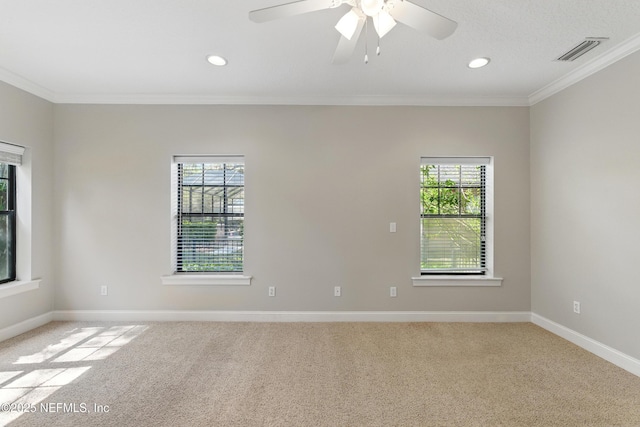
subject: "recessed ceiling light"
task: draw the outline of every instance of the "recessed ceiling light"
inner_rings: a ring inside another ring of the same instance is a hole
[[[478,68],[480,68],[486,66],[490,61],[490,59],[485,57],[480,57],[482,58],[476,58],[469,62],[468,67],[473,69]]]
[[[208,56],[207,57],[207,61],[213,65],[219,66],[223,66],[227,64],[227,60],[224,58],[220,56],[214,55],[210,55]]]

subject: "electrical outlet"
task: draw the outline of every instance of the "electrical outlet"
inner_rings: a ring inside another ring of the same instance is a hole
[[[392,233],[395,233],[397,229],[396,223],[395,222],[391,222],[390,225],[390,230],[388,230]]]
[[[397,287],[393,286],[391,287],[390,288],[390,297],[397,297]]]
[[[573,309],[574,313],[579,314],[581,313],[581,306],[580,302],[576,301],[573,301]]]
[[[270,286],[268,289],[268,296],[271,297],[275,297],[276,295],[276,288],[274,286]]]
[[[340,297],[341,295],[341,287],[339,286],[335,286],[334,289],[334,296],[336,297]]]
[[[100,289],[100,295],[103,296],[107,296],[108,294],[108,286],[106,285],[102,285]]]

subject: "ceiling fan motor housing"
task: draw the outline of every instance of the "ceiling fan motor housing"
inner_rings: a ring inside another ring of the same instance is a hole
[[[384,6],[385,2],[384,0],[361,0],[360,5],[361,9],[366,15],[371,17],[376,15],[381,12]]]
[[[386,34],[399,22],[418,31],[423,32],[439,40],[446,38],[454,32],[457,26],[456,22],[416,4],[409,0],[298,0],[291,2],[256,10],[249,11],[249,18],[254,22],[260,23],[273,20],[336,7],[345,4],[351,6],[351,10],[342,17],[336,26],[341,35],[333,59],[333,63],[338,64],[347,62],[356,47],[359,36],[366,23],[370,17],[377,34],[380,39]]]

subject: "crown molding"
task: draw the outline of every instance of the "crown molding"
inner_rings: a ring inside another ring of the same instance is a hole
[[[29,80],[0,67],[0,80],[10,85],[48,101],[55,103],[56,98],[55,93]]]
[[[55,104],[97,104],[120,105],[269,105],[342,106],[416,106],[469,107],[510,107],[529,106],[529,97],[428,97],[382,96],[369,95],[359,96],[319,96],[315,95],[303,96],[240,96],[153,94],[64,94],[56,93],[11,72],[0,67],[0,81],[4,82]]]
[[[426,106],[459,107],[502,107],[529,106],[529,98],[524,96],[520,97],[499,96],[495,97],[445,97],[395,96],[357,95],[353,96],[322,96],[316,95],[294,96],[239,96],[155,94],[66,94],[54,92],[27,79],[0,67],[0,80],[10,85],[55,104],[98,104],[121,105],[274,105],[337,106]]]
[[[595,58],[542,88],[532,93],[529,97],[529,105],[533,105],[571,86],[620,60],[636,51],[640,50],[640,33],[621,43],[611,50],[604,54]]]
[[[71,94],[56,96],[54,102],[61,104],[132,104],[155,105],[290,105],[353,106],[494,106],[498,107],[507,106],[529,106],[528,97],[484,97],[472,98],[438,97],[366,96],[339,97],[325,96],[266,96],[262,97],[250,96],[210,96],[206,95],[136,94],[132,95],[124,94]]]

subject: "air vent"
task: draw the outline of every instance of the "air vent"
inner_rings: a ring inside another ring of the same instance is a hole
[[[588,37],[582,42],[557,58],[556,61],[573,61],[577,59],[588,52],[596,47],[608,39],[609,38],[603,37]]]

